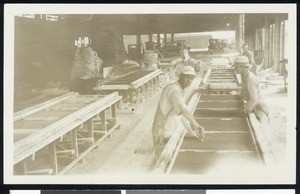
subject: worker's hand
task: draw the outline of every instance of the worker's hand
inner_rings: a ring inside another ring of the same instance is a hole
[[[195,92],[201,93],[204,93],[206,89],[204,86],[201,86],[197,88],[196,87]]]
[[[200,139],[201,137],[201,141],[204,141],[205,131],[204,127],[203,127],[199,125],[199,126],[196,130],[198,131],[196,132],[198,135]]]
[[[197,124],[196,126],[193,126],[193,131],[192,131],[193,133],[197,138],[198,139],[201,141],[204,141],[205,130],[204,129],[201,125]]]

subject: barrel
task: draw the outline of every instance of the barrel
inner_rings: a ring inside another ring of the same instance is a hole
[[[153,51],[146,51],[144,54],[143,58],[143,62],[148,65],[152,65],[156,63],[158,58],[158,53]]]

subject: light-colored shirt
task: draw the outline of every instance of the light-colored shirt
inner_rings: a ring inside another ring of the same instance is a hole
[[[256,76],[256,73],[257,69],[256,64],[254,60],[254,56],[253,53],[247,50],[248,51],[243,52],[243,54],[242,55],[247,57],[249,61],[250,64],[254,66],[252,67],[251,70]]]
[[[166,87],[165,87],[161,95],[161,96],[156,113],[153,125],[152,131],[154,138],[154,142],[156,142],[155,138],[156,139],[168,139],[173,133],[176,128],[177,128],[181,121],[180,116],[182,113],[183,108],[187,107],[186,106],[184,98],[184,92],[182,88],[180,86],[178,82],[167,85]]]
[[[256,76],[250,71],[248,71],[242,78],[242,87],[241,94],[243,98],[246,102],[244,105],[245,109],[250,112],[253,111],[253,110],[256,105],[261,99],[261,95],[260,93],[258,81]]]
[[[180,86],[178,82],[168,85],[168,86],[164,89],[161,95],[161,98],[159,102],[159,106],[161,111],[164,115],[166,115],[173,109],[176,115],[180,115],[182,111],[182,107],[185,106],[184,96],[184,92],[182,88]]]

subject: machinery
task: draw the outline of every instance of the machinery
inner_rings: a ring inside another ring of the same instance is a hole
[[[128,59],[135,61],[139,61],[138,60],[141,56],[141,49],[138,48],[138,44],[129,44],[128,46],[128,50],[127,55]]]
[[[188,48],[186,49],[190,50],[190,45],[189,47],[185,40],[177,40],[175,41],[168,42],[164,45],[165,46],[158,49],[161,54],[162,54],[164,58],[165,57],[172,55],[179,55],[181,50],[185,48]]]
[[[226,39],[209,39],[209,46],[208,48],[209,52],[213,53],[216,52],[222,52],[228,48],[228,40]]]

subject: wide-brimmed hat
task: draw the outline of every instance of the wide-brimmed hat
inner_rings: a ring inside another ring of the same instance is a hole
[[[189,75],[196,77],[195,69],[191,66],[185,66],[181,69],[180,74]]]
[[[233,67],[239,66],[248,67],[252,67],[252,66],[249,62],[249,61],[248,57],[244,56],[239,56],[235,59]]]

